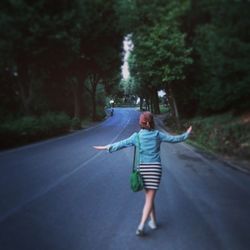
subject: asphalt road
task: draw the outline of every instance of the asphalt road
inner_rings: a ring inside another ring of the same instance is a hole
[[[93,145],[102,145],[126,138],[139,129],[138,124],[138,112],[132,109],[115,109],[114,116],[95,127],[65,136],[0,153],[0,250],[93,250],[157,249],[180,250],[250,250],[250,176],[235,170],[212,156],[204,155],[186,144],[162,144],[161,153],[163,168],[162,182],[156,198],[156,208],[158,219],[159,227],[155,232],[146,227],[146,237],[137,237],[135,233],[141,214],[144,200],[143,193],[131,193],[128,182],[132,161],[132,148],[128,148],[112,154],[102,151],[97,151],[92,148]]]

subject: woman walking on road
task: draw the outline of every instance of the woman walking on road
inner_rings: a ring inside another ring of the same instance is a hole
[[[154,203],[155,196],[159,186],[162,172],[160,154],[160,146],[161,142],[167,142],[174,143],[181,142],[187,139],[193,127],[189,127],[185,133],[178,135],[174,136],[167,133],[163,133],[155,129],[154,119],[152,113],[148,112],[145,112],[140,115],[139,124],[141,129],[138,133],[134,133],[128,138],[124,140],[111,144],[104,146],[95,146],[93,147],[99,150],[107,150],[111,153],[129,146],[135,146],[139,148],[140,156],[138,169],[142,177],[145,191],[145,202],[140,223],[136,231],[136,235],[141,236],[144,234],[144,226],[148,218],[150,217],[148,224],[151,229],[156,229],[157,227],[155,210]],[[137,141],[139,136],[139,142]]]

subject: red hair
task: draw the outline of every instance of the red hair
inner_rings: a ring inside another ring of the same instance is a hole
[[[153,130],[155,127],[153,115],[152,113],[147,111],[148,112],[144,112],[140,115],[139,124],[140,125],[142,129]]]

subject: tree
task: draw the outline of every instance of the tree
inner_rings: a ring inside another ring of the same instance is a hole
[[[16,91],[24,114],[32,114],[35,110],[36,102],[42,94],[42,89],[46,89],[46,81],[51,87],[51,81],[62,80],[61,74],[66,72],[62,70],[78,49],[78,38],[73,35],[79,30],[77,17],[78,15],[77,11],[78,1],[58,1],[52,2],[44,0],[40,0],[32,4],[28,1],[22,1],[5,1],[1,3],[3,17],[0,24],[0,31],[2,38],[0,47],[2,64],[15,71],[16,81]]]
[[[247,87],[249,80],[249,70],[247,69],[249,64],[249,45],[250,37],[248,32],[250,25],[248,15],[250,8],[250,4],[245,1],[203,1],[192,0],[189,8],[185,14],[181,24],[183,29],[187,34],[187,43],[194,48],[192,55],[194,63],[188,69],[186,73],[187,77],[184,84],[194,91],[188,91],[181,98],[185,98],[182,108],[184,110],[186,106],[192,107],[189,111],[193,110],[190,115],[201,114],[210,114],[232,110],[239,112],[249,109],[250,103],[247,98],[249,94],[249,88]]]
[[[192,62],[190,55],[191,50],[185,46],[185,35],[180,30],[178,20],[185,10],[187,1],[182,1],[183,6],[180,6],[173,1],[169,1],[167,4],[163,1],[148,2],[146,6],[141,6],[141,2],[137,0],[137,16],[138,28],[133,33],[134,51],[136,63],[132,64],[138,73],[141,85],[146,88],[151,102],[152,111],[159,114],[159,102],[157,92],[161,89],[166,89],[169,99],[173,100],[171,103],[175,114],[178,119],[177,105],[170,85],[174,84],[177,81],[184,79],[184,67]]]
[[[226,10],[223,3],[219,2],[211,6],[212,15],[210,23],[204,25],[197,29],[197,39],[196,37],[197,50],[200,56],[200,61],[202,69],[201,76],[203,80],[202,84],[197,89],[198,96],[201,110],[209,110],[213,112],[231,109],[242,108],[246,109],[249,105],[248,97],[250,93],[249,86],[250,74],[247,65],[250,65],[250,59],[248,55],[250,51],[250,34],[245,32],[250,26],[248,15],[250,8],[249,3],[242,2],[236,3],[231,3]]]
[[[116,1],[92,0],[70,0],[59,1],[39,0],[33,3],[27,0],[13,1],[7,0],[0,3],[2,17],[0,21],[0,33],[2,38],[0,42],[1,66],[12,73],[12,77],[5,77],[5,81],[9,79],[12,86],[8,91],[13,90],[12,98],[16,98],[22,108],[24,114],[30,114],[37,113],[34,107],[38,106],[37,100],[43,100],[47,109],[63,110],[79,118],[83,114],[84,106],[84,83],[95,74],[107,87],[109,78],[113,79],[119,69],[120,61],[121,40],[123,35],[120,27],[117,23],[119,18],[115,8]]]

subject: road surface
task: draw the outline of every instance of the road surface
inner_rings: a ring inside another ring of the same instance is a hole
[[[184,143],[176,144],[162,144],[161,151],[163,170],[161,185],[156,197],[156,208],[158,219],[159,227],[155,232],[146,227],[146,237],[137,237],[135,233],[141,214],[144,200],[143,193],[131,193],[128,181],[132,163],[132,147],[111,154],[107,152],[93,150],[92,145],[103,145],[126,138],[139,129],[138,122],[139,113],[133,109],[120,109],[116,108],[113,116],[97,126],[65,136],[7,151],[0,152],[0,250],[119,250],[134,249],[153,250],[157,249],[182,250],[250,250],[250,176],[235,170],[213,157],[202,154]]]

